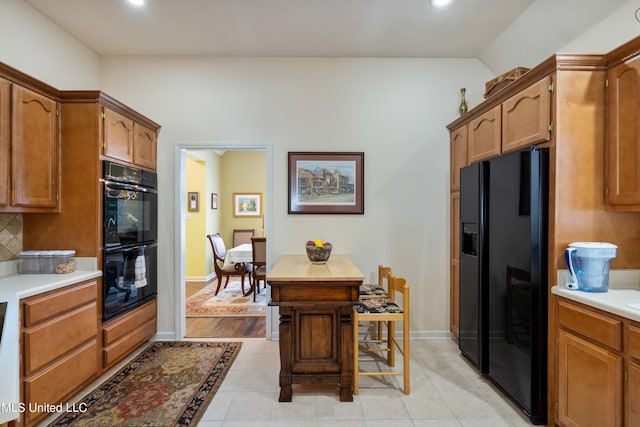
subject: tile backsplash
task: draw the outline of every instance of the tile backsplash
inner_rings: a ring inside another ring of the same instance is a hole
[[[18,258],[18,254],[22,251],[23,245],[23,214],[0,214],[0,261],[4,261],[16,259]]]

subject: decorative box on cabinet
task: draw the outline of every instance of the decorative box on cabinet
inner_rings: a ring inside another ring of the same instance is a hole
[[[468,125],[468,159],[470,163],[501,155],[501,106],[498,105],[480,116],[470,121]]]
[[[135,349],[155,335],[157,328],[157,316],[156,312],[157,308],[156,299],[104,325],[103,330],[103,366],[106,370],[129,354]]]
[[[60,403],[94,379],[98,375],[97,314],[97,280],[92,280],[21,300],[22,320],[22,395],[24,404],[48,404],[53,405]],[[23,415],[24,425],[32,425],[50,414],[43,412],[26,410]]]
[[[17,83],[30,78],[0,63],[0,73],[6,74],[6,78],[0,77],[0,212],[58,212],[60,207],[59,198],[59,175],[60,171],[58,102],[52,96],[48,96]],[[40,82],[29,80],[25,85],[33,86]],[[46,89],[54,90],[39,84]]]

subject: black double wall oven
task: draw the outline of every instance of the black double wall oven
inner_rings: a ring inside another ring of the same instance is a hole
[[[103,168],[103,280],[103,323],[123,314],[155,298],[157,293],[157,175],[152,172],[107,161],[103,161]]]

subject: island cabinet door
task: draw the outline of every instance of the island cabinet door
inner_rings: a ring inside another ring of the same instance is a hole
[[[605,426],[617,427],[622,425],[623,362],[622,357],[563,330],[560,329],[558,339],[558,408],[557,421],[559,425],[576,427]]]
[[[339,329],[340,321],[340,307],[326,308],[310,308],[302,307],[292,309],[293,330],[297,332],[293,336],[293,357],[291,371],[293,375],[320,374],[339,373],[341,368],[340,361]]]

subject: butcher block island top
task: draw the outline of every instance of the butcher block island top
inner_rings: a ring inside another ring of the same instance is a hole
[[[281,368],[279,377],[280,389],[279,402],[292,402],[292,384],[299,383],[319,384],[324,383],[337,384],[341,402],[353,402],[353,305],[358,302],[360,285],[365,277],[346,255],[332,255],[326,264],[312,264],[305,255],[286,255],[281,257],[268,274],[266,280],[271,288],[271,306],[278,306],[280,315],[279,338]]]
[[[314,282],[319,280],[338,281],[363,280],[364,276],[347,255],[332,255],[325,264],[312,264],[309,260],[306,255],[286,255],[281,257],[271,270],[267,275],[267,281],[290,281],[303,282],[307,281]]]

